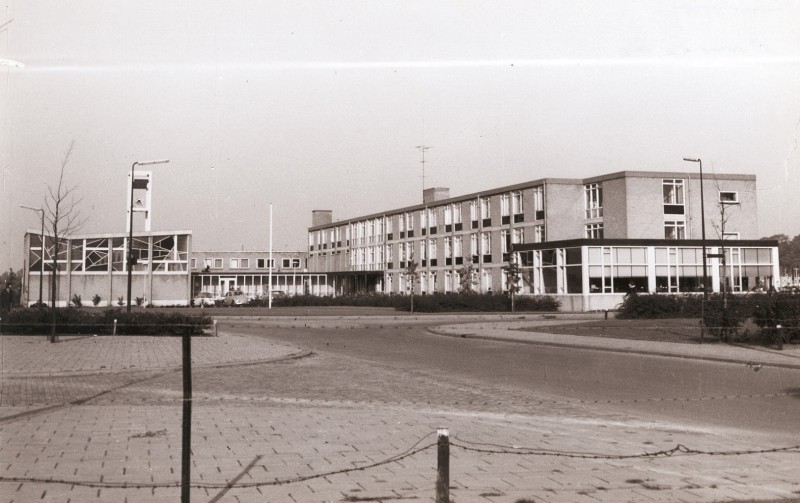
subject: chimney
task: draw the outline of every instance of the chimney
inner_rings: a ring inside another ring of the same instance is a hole
[[[426,204],[450,198],[449,192],[449,188],[443,187],[434,187],[432,188],[424,189],[423,194],[423,204]]]
[[[332,210],[312,210],[312,227],[315,227],[332,223]]]

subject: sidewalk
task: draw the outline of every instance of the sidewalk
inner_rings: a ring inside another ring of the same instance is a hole
[[[196,387],[192,426],[192,502],[274,502],[434,501],[436,477],[436,428],[447,427],[452,435],[450,466],[451,497],[457,502],[515,503],[520,500],[564,502],[675,501],[730,501],[740,499],[797,499],[800,486],[796,480],[797,453],[777,452],[731,456],[683,455],[615,460],[613,456],[668,450],[680,443],[695,449],[717,452],[759,450],[798,444],[795,439],[723,428],[704,428],[659,421],[642,421],[577,405],[535,400],[521,413],[508,411],[500,402],[494,412],[438,407],[422,400],[415,402],[297,399],[259,395],[222,395],[209,388]],[[29,400],[9,407],[0,398],[0,503],[98,501],[158,502],[180,500],[181,404],[180,372],[158,373],[180,369],[181,338],[131,337],[72,337],[51,345],[42,337],[0,337],[2,389]],[[307,365],[302,368],[313,372],[317,359],[295,360],[301,349],[221,332],[219,337],[192,337],[193,363],[198,369],[231,365],[229,376],[260,362],[272,378],[282,375],[281,365]],[[434,329],[441,334],[543,344],[597,344],[596,349],[627,351],[637,342],[519,332],[510,328],[575,321],[542,319],[539,315],[521,320],[487,318],[468,324],[447,324]],[[264,326],[381,326],[392,319],[289,318],[265,320],[238,319],[237,323]],[[89,397],[85,402],[50,392],[66,383]],[[734,355],[710,352],[724,346],[709,345],[707,357],[741,359],[755,349]],[[587,460],[573,454],[596,452],[610,456]],[[526,455],[522,447],[534,448],[545,455]],[[400,323],[431,321],[428,316]],[[205,377],[218,381],[216,370]],[[691,345],[688,358],[700,347]],[[420,448],[420,452],[392,461]]]
[[[182,364],[182,352],[181,337],[125,336],[61,336],[58,344],[49,343],[45,336],[0,336],[0,371],[3,375],[19,377],[50,376],[63,376],[85,374],[113,374],[123,372],[148,372],[180,369]],[[192,337],[192,365],[197,367],[255,363],[301,354],[304,350],[275,344],[265,344],[252,338],[240,337],[225,334],[219,337],[210,336]]]

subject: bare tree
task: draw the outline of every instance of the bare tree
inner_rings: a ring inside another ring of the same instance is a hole
[[[65,171],[74,147],[74,139],[69,145],[62,159],[58,180],[55,185],[47,184],[47,191],[44,208],[45,218],[52,242],[51,263],[51,289],[50,296],[52,310],[50,342],[59,342],[56,332],[57,316],[56,304],[58,293],[58,260],[65,237],[77,231],[85,222],[81,217],[78,209],[81,199],[75,197],[76,185],[67,185],[65,178]],[[42,235],[43,249],[46,241]],[[44,261],[44,252],[42,258]]]
[[[512,313],[515,312],[515,296],[520,290],[519,282],[522,275],[521,270],[517,261],[515,253],[511,252],[509,255],[508,265],[504,267],[505,272],[507,276],[507,284],[511,299],[511,309]]]

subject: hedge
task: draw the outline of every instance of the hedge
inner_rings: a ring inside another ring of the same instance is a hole
[[[56,310],[56,334],[86,334],[111,335],[114,331],[114,320],[117,320],[116,335],[182,335],[188,330],[191,335],[199,335],[203,333],[203,328],[208,327],[212,324],[211,318],[203,315],[192,315],[151,311],[138,311],[130,313],[120,309],[110,309],[102,312],[90,311],[70,307]],[[28,308],[15,310],[4,314],[2,321],[2,332],[24,335],[51,334],[53,311],[49,308]]]

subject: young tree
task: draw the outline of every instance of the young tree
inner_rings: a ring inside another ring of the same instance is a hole
[[[521,277],[521,271],[518,262],[517,262],[515,253],[510,253],[509,256],[508,265],[503,268],[507,277],[507,284],[511,299],[511,309],[512,313],[515,312],[515,297],[520,289],[519,284]]]
[[[716,178],[714,179],[718,195],[717,200],[717,204],[720,216],[719,221],[712,223],[720,241],[720,253],[722,261],[721,291],[722,303],[721,320],[719,330],[719,336],[723,341],[727,341],[728,337],[735,331],[735,323],[732,318],[728,308],[728,294],[731,289],[728,278],[727,269],[727,255],[725,250],[726,230],[726,226],[731,214],[727,208],[740,205],[738,201],[725,200],[722,196],[723,192],[720,187],[719,182]]]
[[[459,272],[460,276],[460,293],[473,293],[475,288],[477,285],[476,272],[471,264],[462,267]]]
[[[56,304],[58,292],[58,258],[62,251],[61,247],[66,236],[77,231],[85,221],[81,218],[78,206],[81,200],[75,197],[76,185],[67,185],[65,178],[66,169],[74,147],[74,141],[72,141],[65,152],[61,165],[58,180],[55,185],[47,184],[47,191],[44,208],[45,219],[49,232],[52,246],[51,257],[51,285],[50,299],[52,310],[50,342],[59,342],[56,334],[57,314]],[[46,241],[43,235],[43,246]]]
[[[414,299],[416,284],[418,280],[419,275],[417,271],[418,264],[414,260],[414,255],[412,250],[409,259],[405,272],[407,280],[407,288],[410,293],[410,312],[413,313],[414,311]]]

